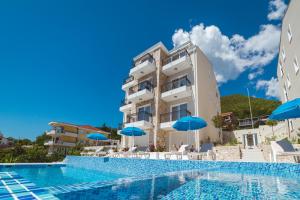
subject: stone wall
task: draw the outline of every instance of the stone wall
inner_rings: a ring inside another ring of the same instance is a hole
[[[216,160],[221,161],[239,161],[241,158],[241,154],[240,147],[238,146],[216,146],[215,148],[214,146],[214,151],[216,154]]]

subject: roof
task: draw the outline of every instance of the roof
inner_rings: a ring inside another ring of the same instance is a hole
[[[50,122],[49,125],[54,127],[61,126],[68,126],[78,128],[78,129],[87,131],[92,132],[97,132],[106,134],[110,134],[111,133],[102,130],[98,128],[88,125],[78,125],[69,123],[61,122]]]
[[[159,42],[147,49],[146,50],[135,57],[132,59],[135,61],[142,57],[148,53],[149,53],[155,50],[156,49],[160,48],[167,53],[168,53],[168,50],[162,42],[161,41]]]

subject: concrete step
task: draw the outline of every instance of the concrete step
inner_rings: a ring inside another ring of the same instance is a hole
[[[263,152],[259,148],[255,148],[253,149],[242,149],[242,161],[247,162],[266,162],[265,158],[264,160]]]

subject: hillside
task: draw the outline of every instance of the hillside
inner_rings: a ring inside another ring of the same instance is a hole
[[[225,96],[221,97],[221,104],[222,112],[232,112],[234,113],[236,117],[241,119],[250,117],[248,98],[247,96],[239,95],[228,95],[230,96]],[[281,104],[280,101],[263,99],[264,98],[257,98],[251,97],[251,103],[253,115],[253,117],[264,115],[268,115]]]

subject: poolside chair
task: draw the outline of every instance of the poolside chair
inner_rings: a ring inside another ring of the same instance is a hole
[[[171,152],[167,153],[164,155],[165,159],[171,159],[171,156],[174,155],[176,156],[177,160],[181,159],[182,161],[182,157],[185,153],[186,155],[187,150],[189,145],[181,145],[177,152]]]
[[[293,146],[287,139],[282,139],[284,140],[276,141],[271,141],[272,157],[274,162],[278,162],[277,161],[278,156],[291,156],[293,157],[295,162],[299,163],[300,161],[300,152],[295,150]]]
[[[109,150],[111,149],[109,148],[105,147],[107,148],[103,147],[105,148],[100,148],[95,151],[94,156],[102,157],[107,155]]]
[[[95,156],[96,153],[102,151],[104,147],[102,146],[100,146],[100,147],[95,150],[96,149],[86,148],[88,150],[86,152],[82,152],[80,153],[82,157],[83,156]]]
[[[137,148],[135,153],[133,153],[133,157],[138,158],[143,158],[147,159],[145,158],[150,158],[150,154],[149,149],[148,147],[139,147]]]
[[[130,147],[128,151],[120,153],[122,154],[120,155],[126,158],[133,157],[134,157],[137,149],[137,147]]]
[[[213,148],[215,146],[211,143],[205,143],[203,144],[202,144],[199,152],[192,152],[188,153],[188,156],[189,160],[215,160],[216,158],[216,156],[214,152],[213,153]]]

